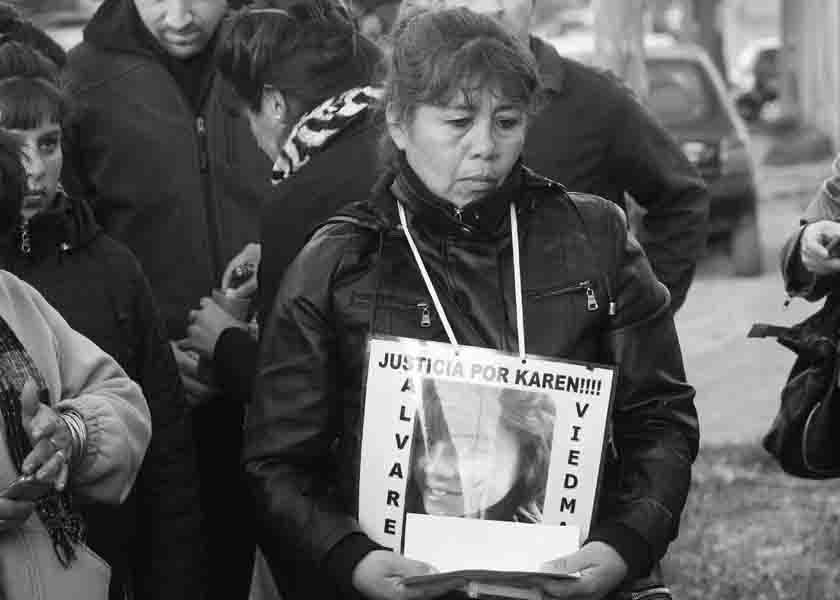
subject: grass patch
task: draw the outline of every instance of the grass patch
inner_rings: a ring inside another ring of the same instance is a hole
[[[757,600],[823,600],[838,596],[840,582],[840,480],[814,481],[795,478],[782,472],[764,450],[758,444],[703,447],[694,466],[692,488],[682,519],[679,537],[671,546],[663,566],[667,580],[676,599]]]

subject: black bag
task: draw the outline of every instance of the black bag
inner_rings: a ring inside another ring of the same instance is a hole
[[[762,441],[762,445],[776,459],[783,470],[791,475],[815,479],[840,477],[840,435],[831,435],[840,425],[840,390],[838,386],[840,371],[840,353],[837,348],[840,337],[840,297],[832,294],[826,300],[822,308],[806,319],[790,328],[755,323],[747,337],[775,337],[779,343],[796,353],[797,357],[781,392],[781,405],[773,423]]]

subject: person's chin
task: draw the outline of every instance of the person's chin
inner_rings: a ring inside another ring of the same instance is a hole
[[[463,496],[460,494],[431,490],[424,493],[423,498],[424,509],[427,514],[435,516],[463,516],[465,512],[464,507]]]
[[[203,49],[204,45],[201,41],[196,40],[195,42],[181,43],[167,41],[163,44],[168,53],[173,57],[184,60],[192,57],[199,53]]]

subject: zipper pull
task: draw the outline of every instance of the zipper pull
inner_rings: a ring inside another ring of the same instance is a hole
[[[594,290],[591,285],[587,285],[586,289],[587,303],[587,309],[589,312],[598,310],[599,306],[596,298]]]
[[[459,222],[463,223],[463,219],[462,215],[463,211],[461,208],[455,208],[454,211],[456,217],[458,218]]]
[[[431,327],[431,315],[428,303],[422,302],[417,304],[417,307],[420,312],[420,326],[423,328],[427,328]]]
[[[196,119],[196,130],[198,135],[200,171],[205,173],[208,169],[209,159],[207,145],[207,131],[205,118],[199,115]]]
[[[20,243],[20,250],[23,254],[27,256],[31,254],[31,238],[28,223],[28,221],[24,221],[21,226]]]

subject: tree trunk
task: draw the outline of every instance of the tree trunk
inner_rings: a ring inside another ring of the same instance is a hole
[[[610,70],[621,78],[641,97],[647,96],[647,78],[644,60],[644,24],[645,0],[593,0],[595,15],[595,62],[599,66]]]

